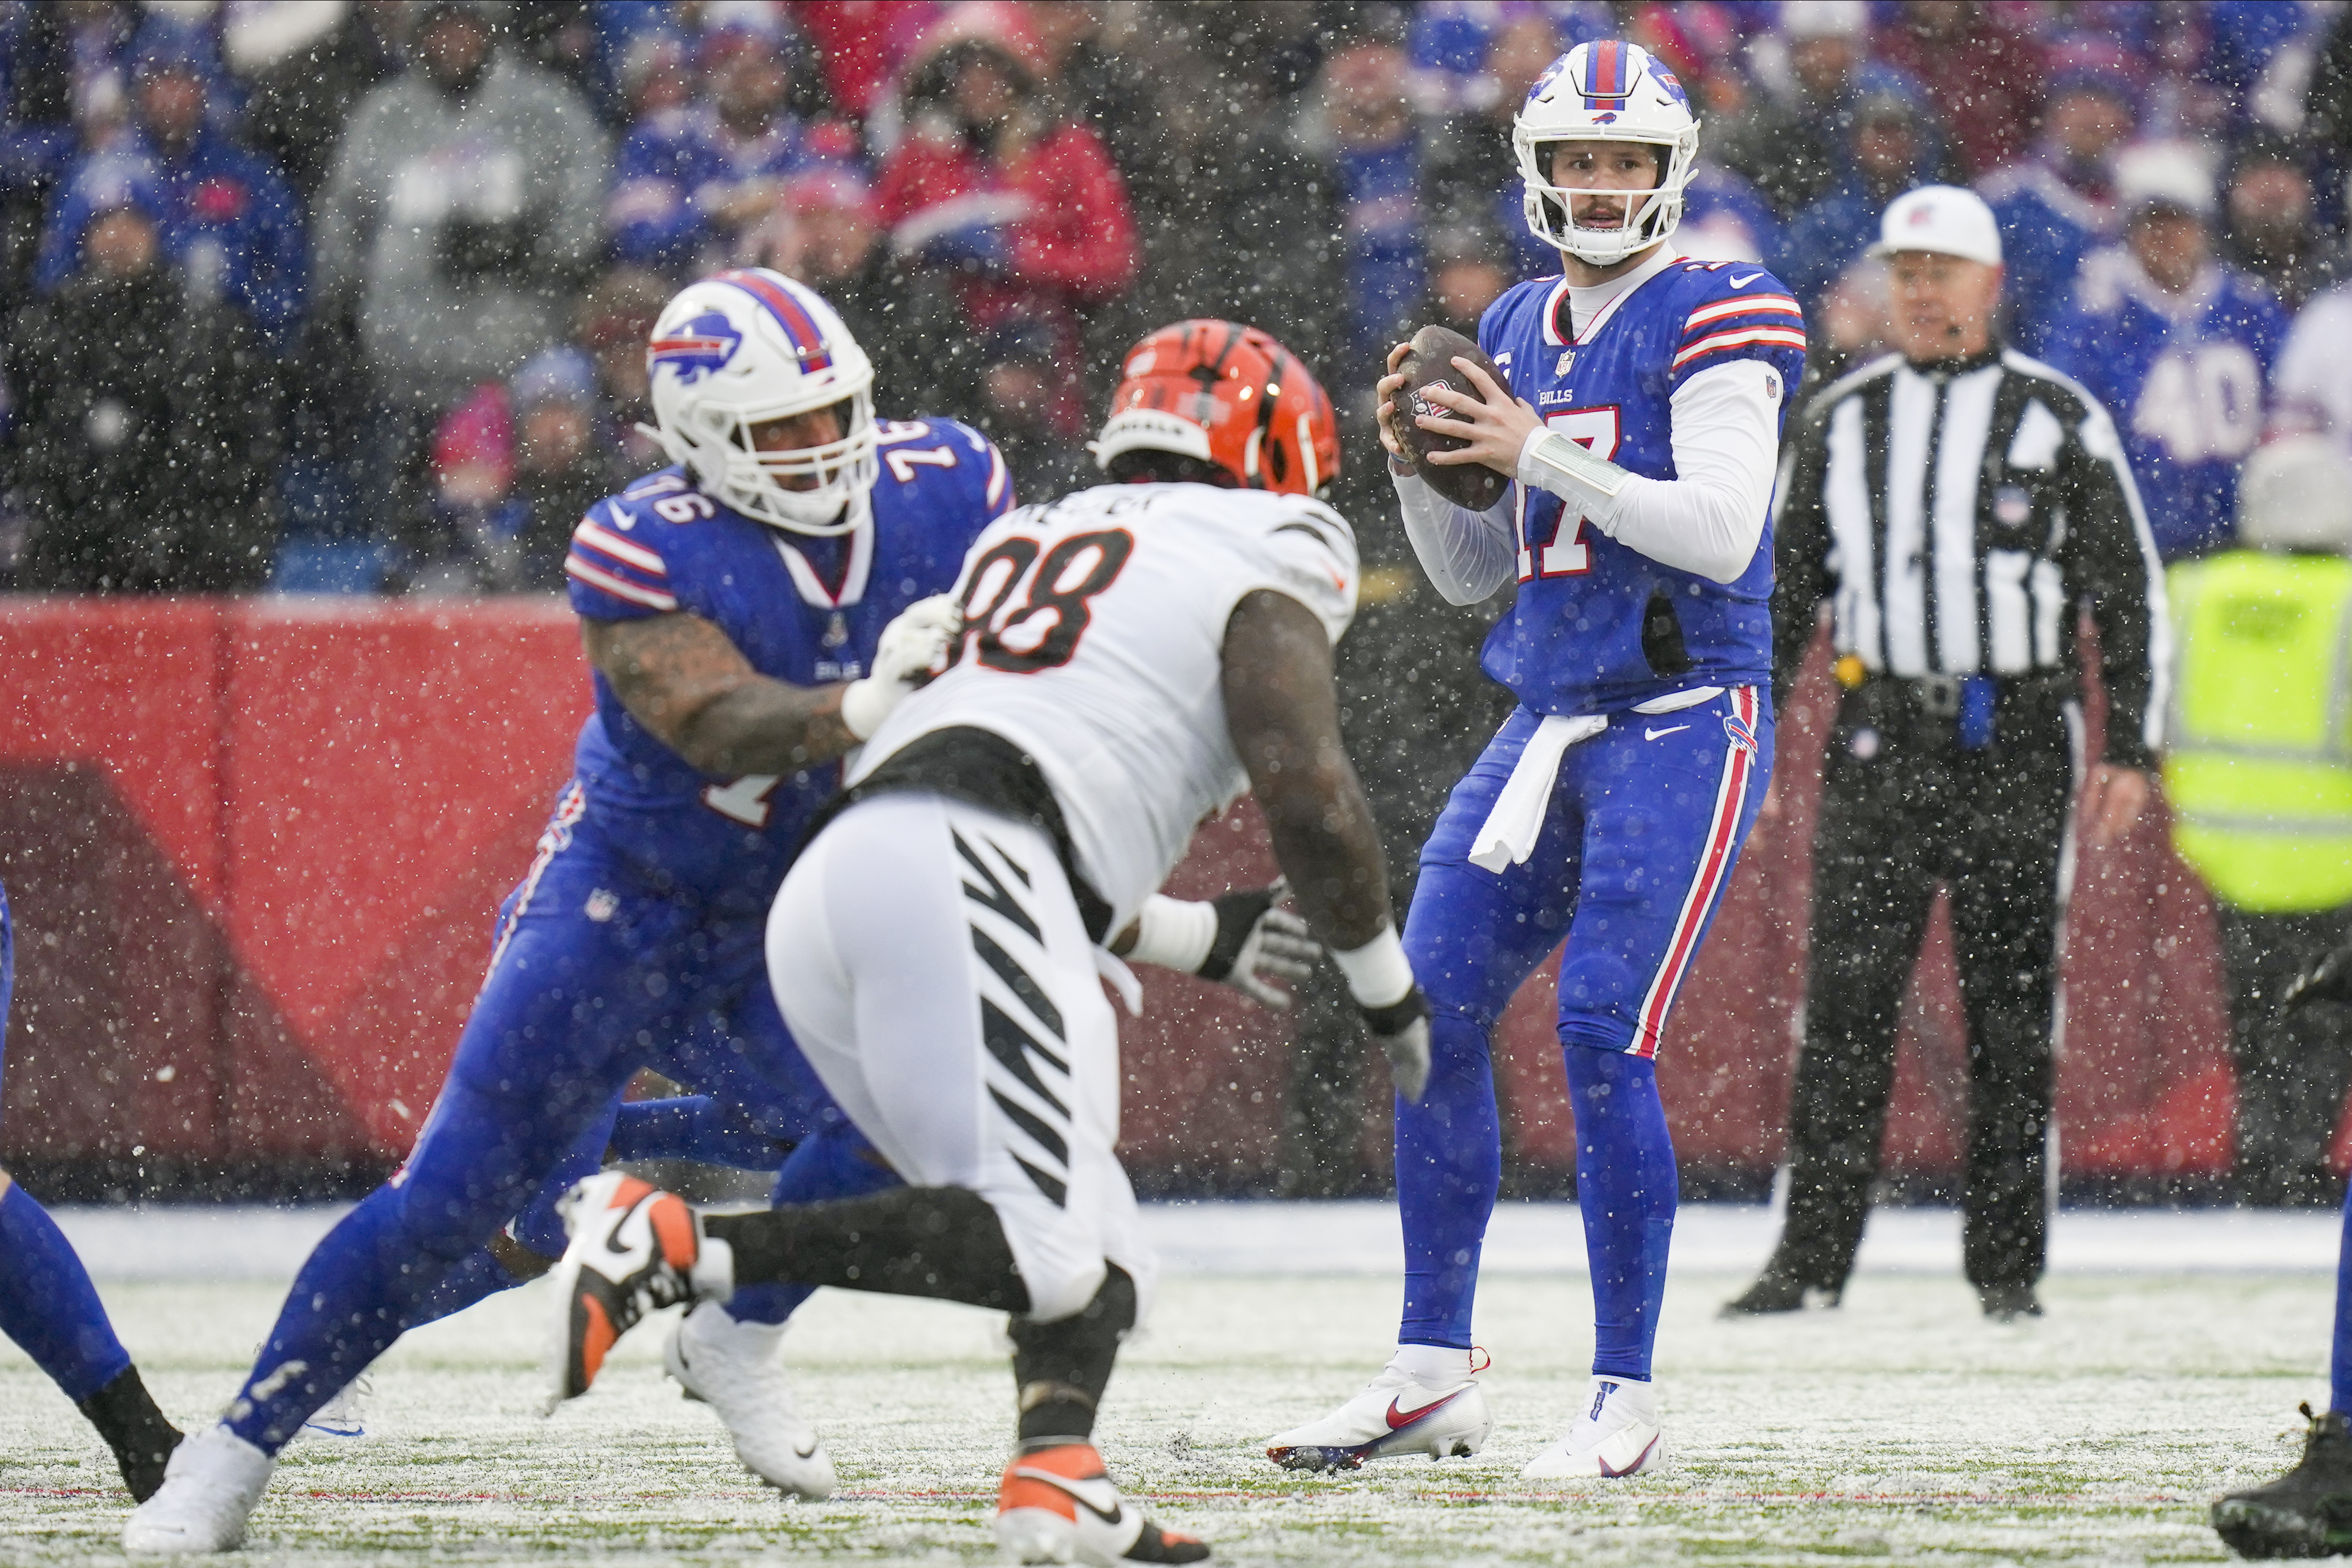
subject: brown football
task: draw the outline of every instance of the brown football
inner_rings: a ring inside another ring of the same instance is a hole
[[[1451,361],[1457,356],[1477,365],[1499,385],[1509,385],[1500,371],[1475,340],[1445,327],[1429,324],[1416,331],[1398,369],[1407,379],[1397,396],[1399,430],[1418,473],[1433,488],[1454,505],[1483,512],[1502,498],[1509,478],[1480,464],[1440,465],[1424,461],[1429,454],[1456,449],[1467,444],[1458,437],[1422,429],[1414,421],[1421,414],[1450,415],[1453,412],[1422,395],[1424,389],[1444,386],[1476,400],[1481,396],[1474,382]]]

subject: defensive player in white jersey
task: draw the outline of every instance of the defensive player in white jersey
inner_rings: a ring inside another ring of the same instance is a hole
[[[1112,953],[1197,970],[1201,954],[1248,939],[1241,922],[1186,916],[1154,893],[1184,852],[1197,823],[1254,790],[1305,919],[1330,947],[1407,1097],[1418,1095],[1428,1067],[1425,1009],[1393,926],[1378,835],[1339,738],[1331,650],[1355,612],[1360,568],[1350,528],[1315,497],[1337,474],[1339,453],[1329,400],[1297,359],[1262,331],[1198,319],[1160,329],[1131,350],[1096,453],[1114,483],[1011,514],[976,540],[959,583],[963,631],[951,664],[885,722],[782,885],[770,923],[769,969],[783,1015],[831,1093],[909,1186],[864,1199],[699,1219],[677,1198],[614,1172],[582,1184],[572,1201],[572,1245],[558,1275],[563,1314],[560,1398],[583,1392],[616,1337],[650,1308],[767,1280],[946,1298],[1012,1312],[1019,1445],[1002,1479],[995,1533],[1020,1561],[1192,1562],[1209,1554],[1202,1542],[1163,1532],[1121,1500],[1090,1439],[1120,1337],[1149,1310],[1156,1275],[1115,1148],[1119,1104],[1116,1025],[1100,978],[1132,985]]]
[[[1488,1045],[1497,1019],[1524,979],[1562,939],[1558,1027],[1577,1131],[1577,1181],[1596,1304],[1591,1391],[1561,1436],[1525,1468],[1529,1479],[1623,1476],[1658,1465],[1664,1452],[1651,1364],[1676,1199],[1676,1168],[1654,1066],[1669,1016],[1764,794],[1772,756],[1769,507],[1785,397],[1801,377],[1805,336],[1798,305],[1763,267],[1683,260],[1671,246],[1699,132],[1674,75],[1640,47],[1606,40],[1578,47],[1539,78],[1513,123],[1529,228],[1561,253],[1562,274],[1517,285],[1488,308],[1478,336],[1507,385],[1459,359],[1479,398],[1426,386],[1416,394],[1454,412],[1419,416],[1419,425],[1467,442],[1433,464],[1480,463],[1517,481],[1485,515],[1448,506],[1403,458],[1393,426],[1403,377],[1382,380],[1382,433],[1409,538],[1432,581],[1454,603],[1478,601],[1517,577],[1517,600],[1486,643],[1482,664],[1521,704],[1454,792],[1423,854],[1404,943],[1432,1006],[1432,1075],[1425,1096],[1397,1107],[1396,1162],[1407,1270],[1398,1351],[1386,1371],[1330,1415],[1270,1439],[1269,1457],[1291,1468],[1349,1468],[1383,1454],[1475,1452],[1491,1428],[1470,1333],[1480,1249],[1498,1186],[1500,1145]]]

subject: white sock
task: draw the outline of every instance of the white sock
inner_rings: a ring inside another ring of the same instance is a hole
[[[1425,1389],[1436,1391],[1457,1386],[1471,1378],[1471,1350],[1414,1343],[1399,1345],[1391,1365],[1402,1372]]]

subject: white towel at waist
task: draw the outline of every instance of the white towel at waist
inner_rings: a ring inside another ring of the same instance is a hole
[[[1475,840],[1469,858],[1472,864],[1499,875],[1508,865],[1528,861],[1540,834],[1563,755],[1570,747],[1601,732],[1608,726],[1608,716],[1546,716],[1530,735],[1515,767]]]

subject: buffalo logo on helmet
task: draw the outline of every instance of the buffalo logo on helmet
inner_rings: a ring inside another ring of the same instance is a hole
[[[665,366],[671,368],[681,381],[691,383],[705,374],[723,369],[739,348],[742,337],[723,313],[713,309],[696,317],[670,335],[654,338],[648,348],[649,367],[656,371]]]

